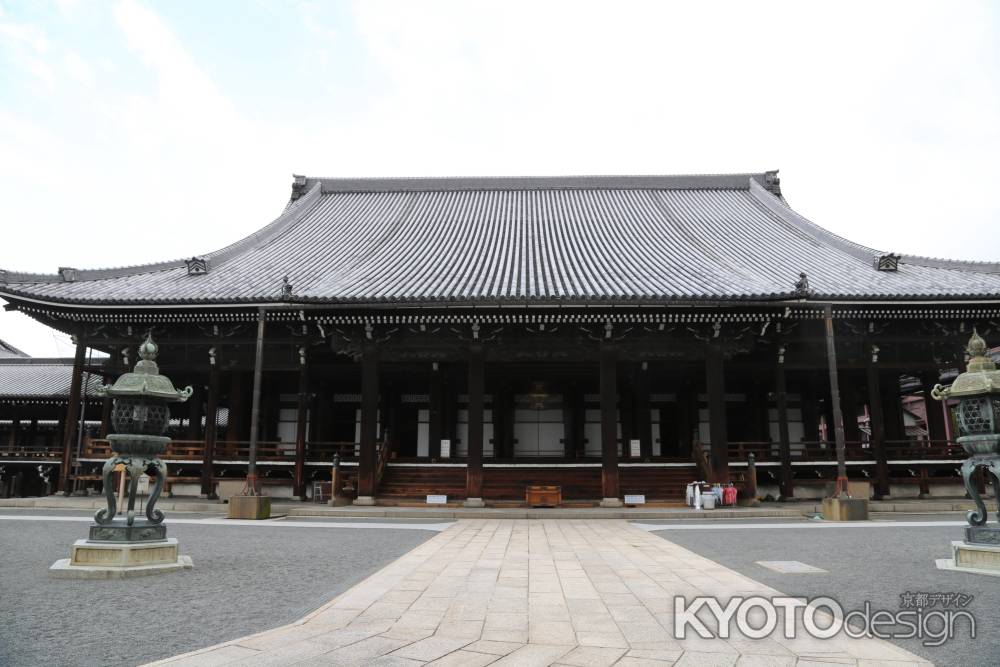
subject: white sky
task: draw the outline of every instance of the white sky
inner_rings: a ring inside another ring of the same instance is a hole
[[[292,172],[329,176],[621,174],[743,172],[780,168],[784,195],[797,211],[840,235],[888,251],[967,259],[1000,260],[995,184],[1000,180],[1000,61],[997,4],[966,2],[651,2],[253,2],[241,0],[153,2],[0,2],[0,268],[53,273],[60,266],[92,268],[187,257],[222,247],[270,222],[288,200]],[[0,338],[36,356],[72,354],[66,339],[16,313],[0,313]]]

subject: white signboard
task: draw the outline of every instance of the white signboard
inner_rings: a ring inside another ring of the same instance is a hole
[[[641,441],[638,439],[632,439],[629,441],[630,453],[630,457],[637,458],[641,456]]]
[[[638,505],[645,504],[645,496],[640,494],[641,495],[625,495],[624,500],[624,505]]]
[[[440,458],[445,459],[450,458],[451,448],[451,439],[442,439],[440,446]]]
[[[426,504],[447,504],[447,495],[426,495]]]

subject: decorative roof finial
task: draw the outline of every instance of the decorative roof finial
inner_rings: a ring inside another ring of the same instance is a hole
[[[810,294],[811,290],[806,272],[800,272],[799,279],[795,284],[795,291],[798,296],[806,296]]]

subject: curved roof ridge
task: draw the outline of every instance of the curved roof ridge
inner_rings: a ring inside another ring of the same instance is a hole
[[[324,193],[345,192],[498,190],[565,189],[712,189],[745,190],[749,181],[754,181],[780,196],[776,169],[775,171],[722,174],[632,175],[521,176],[473,176],[417,177],[313,177],[297,175],[293,195],[296,188],[310,188],[317,183],[321,184]]]
[[[25,283],[74,282],[116,278],[186,267],[189,259],[185,258],[151,263],[94,269],[68,269],[60,268],[59,273],[49,274],[18,272],[0,269],[0,284]],[[272,238],[299,219],[303,213],[310,208],[309,204],[318,201],[322,189],[317,185],[296,201],[290,202],[280,216],[252,234],[221,249],[197,256],[207,258],[211,264],[219,265],[246,250]],[[72,271],[73,278],[64,278],[64,271]]]
[[[969,261],[927,257],[915,255],[890,253],[870,248],[840,236],[814,223],[793,210],[783,200],[776,197],[769,191],[755,182],[750,182],[750,191],[764,206],[801,230],[822,240],[855,257],[869,262],[882,255],[894,254],[898,257],[900,263],[931,268],[960,270],[987,273],[1000,273],[1000,262]]]
[[[772,193],[755,182],[751,181],[749,189],[750,193],[769,211],[804,233],[830,245],[853,257],[871,263],[876,257],[886,253],[868,247],[840,236],[813,222],[791,209],[784,200],[777,197]]]

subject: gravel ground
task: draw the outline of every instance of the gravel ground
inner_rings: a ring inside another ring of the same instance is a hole
[[[134,665],[206,646],[293,622],[436,534],[430,530],[281,528],[178,524],[168,525],[168,534],[180,541],[181,553],[193,556],[194,570],[119,581],[66,580],[49,578],[47,569],[55,560],[68,557],[72,542],[86,536],[86,522],[0,520],[0,665]],[[33,508],[20,514],[42,514]],[[198,518],[185,512],[182,518]]]
[[[994,666],[1000,663],[1000,578],[937,570],[934,560],[950,556],[950,541],[962,538],[962,528],[955,526],[927,527],[895,526],[881,520],[879,528],[785,528],[770,530],[766,528],[681,529],[656,531],[657,535],[768,585],[788,595],[809,597],[828,596],[838,601],[846,611],[864,608],[865,601],[870,601],[872,610],[884,609],[893,612],[900,610],[900,595],[907,592],[954,592],[976,596],[966,609],[977,619],[977,637],[971,640],[964,624],[957,637],[938,647],[923,646],[919,639],[896,639],[894,643],[941,666]],[[795,560],[827,570],[824,574],[780,574],[756,564],[760,560]],[[907,516],[902,522],[960,520],[961,516]],[[746,520],[755,523],[771,523],[765,520]]]

